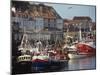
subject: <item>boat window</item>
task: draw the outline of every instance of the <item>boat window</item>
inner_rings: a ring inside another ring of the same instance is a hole
[[[18,59],[21,60],[21,58]]]
[[[22,60],[22,58],[19,59]]]
[[[22,58],[19,59],[22,60]]]
[[[18,60],[19,62],[19,57]]]
[[[20,62],[21,58],[19,58],[19,60]]]
[[[22,59],[23,61],[24,57],[22,57]]]
[[[28,58],[31,59],[31,57]]]
[[[17,59],[20,60],[20,58]]]
[[[27,57],[26,58],[27,60]]]

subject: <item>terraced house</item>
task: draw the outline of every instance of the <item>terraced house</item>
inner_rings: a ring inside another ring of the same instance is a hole
[[[56,12],[54,8],[45,4],[33,3],[31,4],[27,2],[23,2],[19,1],[20,2],[13,1],[12,6],[12,11],[11,15],[12,15],[11,21],[14,32],[13,30],[14,38],[14,40],[21,40],[22,36],[24,32],[28,34],[30,39],[37,40],[55,40],[53,41],[57,40],[56,41],[58,40],[62,40],[63,36],[63,20],[60,15]]]
[[[79,30],[81,29],[82,34],[82,38],[87,38],[87,35],[91,33],[93,30],[92,26],[93,28],[93,22],[91,18],[87,16],[75,16],[75,18],[74,16],[72,20],[64,19],[64,32],[68,37],[68,35],[73,37],[77,37],[75,38],[79,39]]]

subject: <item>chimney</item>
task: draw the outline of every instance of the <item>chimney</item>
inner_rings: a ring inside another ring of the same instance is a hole
[[[39,6],[40,14],[43,15],[43,10],[44,4],[39,4]]]

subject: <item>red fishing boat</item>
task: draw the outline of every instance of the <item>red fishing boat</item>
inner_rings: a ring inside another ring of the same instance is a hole
[[[90,56],[94,56],[96,53],[96,49],[94,44],[92,43],[94,42],[89,42],[85,43],[82,42],[78,43],[74,46],[76,47],[70,47],[69,50],[69,54],[68,55],[70,59],[81,58],[87,57]]]
[[[70,58],[80,58],[84,57],[93,56],[96,54],[96,45],[94,40],[96,39],[91,38],[87,38],[87,40],[83,40],[81,31],[81,27],[80,25],[79,34],[79,42],[75,43],[74,46],[75,47],[70,47],[69,50],[70,48],[69,53],[70,54],[68,54]],[[90,35],[89,37],[91,37]]]
[[[88,42],[84,43],[80,42],[81,43],[78,43],[76,47],[77,47],[77,49],[78,53],[83,54],[91,55],[95,55],[96,53],[96,48],[94,44],[94,42]]]

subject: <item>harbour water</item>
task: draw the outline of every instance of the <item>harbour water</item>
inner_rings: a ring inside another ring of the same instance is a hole
[[[80,59],[73,59],[68,61],[68,67],[65,66],[62,70],[63,71],[74,70],[72,71],[77,70],[83,70],[96,69],[96,57],[92,56],[94,57],[88,57]]]
[[[56,69],[51,70],[50,71],[48,67],[48,72],[56,72],[67,71],[71,71],[84,70],[89,70],[96,69],[96,57],[94,56],[92,57],[81,58],[83,59],[79,58],[81,59],[72,59],[64,63],[62,64],[64,64],[63,67],[60,67]],[[42,71],[45,72],[45,71],[46,70]]]
[[[31,64],[29,68],[26,64],[25,65],[23,65],[23,67],[22,66],[20,66],[19,67],[17,66],[17,69],[16,70],[13,70],[13,74],[23,74],[23,73],[44,73],[44,72],[63,72],[63,71],[92,70],[92,69],[96,69],[96,57],[93,56],[93,57],[86,57],[86,58],[82,58],[82,59],[72,59],[66,62],[63,62],[63,65],[61,66],[58,65],[58,66],[55,66],[53,65],[53,66],[50,66],[45,69],[42,70],[33,70]],[[25,66],[26,66],[26,67]],[[25,69],[26,68],[26,69]]]

